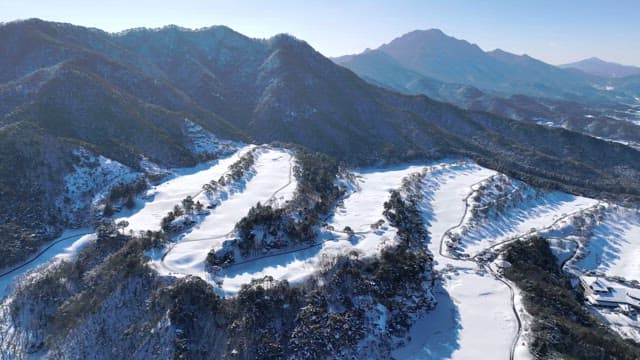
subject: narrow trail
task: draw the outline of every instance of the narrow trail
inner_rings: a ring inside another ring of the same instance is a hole
[[[45,245],[44,247],[40,248],[38,252],[30,257],[24,262],[11,268],[7,269],[0,274],[0,279],[5,277],[13,273],[22,269],[36,261],[40,258],[49,250],[56,245],[66,240],[76,237],[80,237],[94,233],[96,231],[89,231],[81,233],[60,238],[57,239]],[[108,186],[112,185],[121,179],[132,174],[126,173],[124,174],[117,175],[105,181],[110,185]]]
[[[575,258],[579,252],[581,245],[577,240],[568,238],[562,238],[564,239],[556,238],[548,238],[548,240],[552,239],[556,239],[560,240],[569,241],[575,244],[576,247],[571,256],[566,259],[561,263],[560,268],[562,272],[566,272],[565,268],[567,264]]]

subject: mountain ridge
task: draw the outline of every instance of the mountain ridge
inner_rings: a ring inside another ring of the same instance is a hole
[[[566,100],[588,99],[593,100],[611,97],[604,89],[611,84],[606,78],[569,69],[564,69],[544,62],[527,55],[516,55],[500,49],[485,52],[476,44],[447,35],[437,28],[428,30],[416,30],[400,36],[387,43],[381,45],[376,49],[389,55],[405,67],[422,75],[442,82],[476,87],[493,95],[506,97],[517,94]],[[355,57],[368,55],[366,51],[362,53],[333,58],[337,64],[346,64],[353,61]],[[626,92],[619,92],[617,96],[631,96]]]
[[[176,26],[153,30],[133,30],[117,35],[72,25],[32,20],[0,26],[0,53],[11,55],[0,59],[0,104],[0,136],[20,136],[28,141],[16,143],[15,154],[34,154],[29,165],[40,169],[34,173],[27,168],[5,169],[0,175],[0,188],[4,189],[0,212],[5,222],[29,228],[33,214],[29,207],[14,206],[28,199],[44,220],[48,213],[58,212],[49,199],[64,186],[63,177],[70,165],[62,168],[50,166],[46,156],[56,156],[54,163],[73,164],[74,159],[68,144],[82,147],[140,170],[139,160],[146,159],[165,167],[188,166],[204,159],[190,150],[190,142],[181,125],[187,119],[219,137],[250,142],[268,143],[272,142],[293,143],[326,153],[351,165],[389,164],[454,156],[471,158],[482,164],[547,187],[559,188],[576,193],[623,198],[640,198],[640,158],[635,150],[568,131],[527,124],[483,112],[472,112],[420,95],[407,96],[368,84],[351,71],[335,64],[303,41],[288,35],[279,35],[267,40],[249,38],[225,27],[210,27],[203,30],[183,30]],[[443,85],[448,93],[460,92],[472,99],[479,94],[476,88]],[[438,81],[421,79],[424,86],[442,86]],[[52,142],[59,150],[45,156]],[[53,228],[68,225],[52,219]],[[39,196],[40,189],[51,189],[46,196]],[[7,163],[12,163],[12,153],[5,153]],[[20,40],[26,36],[33,41],[26,43]],[[41,172],[55,174],[49,177],[41,176]],[[13,180],[20,178],[21,186]]]
[[[560,68],[573,69],[577,69],[587,73],[603,77],[612,78],[622,78],[636,75],[640,75],[640,67],[628,65],[624,65],[613,62],[605,61],[597,57],[592,57],[575,62],[559,65]]]

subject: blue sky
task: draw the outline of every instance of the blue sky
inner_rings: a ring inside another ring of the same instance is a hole
[[[640,66],[640,0],[611,0],[607,1],[585,0],[395,0],[391,1],[369,0],[281,0],[185,0],[179,1],[123,0],[84,1],[80,0],[0,0],[0,22],[36,17],[48,20],[61,21],[113,31],[136,27],[158,27],[170,23],[192,28],[214,25],[226,25],[248,36],[265,38],[278,33],[289,33],[308,42],[325,55],[334,56],[359,52],[368,47],[374,48],[412,30],[419,29],[439,28],[448,34],[477,44],[486,51],[498,48],[520,54],[524,53],[554,64],[569,62],[593,56],[622,63]]]

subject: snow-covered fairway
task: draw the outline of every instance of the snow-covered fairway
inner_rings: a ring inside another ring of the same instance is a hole
[[[303,280],[317,270],[323,254],[345,254],[352,250],[356,250],[366,256],[376,255],[383,246],[393,241],[396,233],[395,228],[386,225],[375,231],[372,230],[371,225],[384,218],[383,213],[384,209],[383,205],[389,198],[390,191],[401,187],[402,179],[408,175],[422,170],[424,166],[402,166],[402,167],[371,169],[356,173],[358,189],[353,192],[344,200],[344,204],[337,209],[333,217],[328,220],[328,225],[338,231],[324,231],[320,236],[324,243],[303,250],[258,260],[245,265],[233,266],[221,272],[222,288],[223,292],[228,295],[233,295],[239,290],[242,284],[248,283],[251,279],[263,277],[269,275],[277,279],[295,283]],[[350,241],[347,235],[341,232],[348,225],[358,234]]]
[[[459,261],[450,259],[440,255],[440,247],[442,238],[448,230],[460,224],[465,213],[466,206],[465,199],[472,190],[472,186],[496,174],[493,170],[486,169],[476,165],[468,165],[462,168],[455,168],[451,171],[447,171],[438,174],[434,177],[428,177],[425,181],[433,184],[437,187],[432,194],[427,194],[427,203],[424,204],[424,214],[426,222],[430,224],[431,240],[429,248],[437,262],[436,269],[442,269],[447,264],[454,260],[457,265]]]
[[[604,221],[596,226],[593,232],[593,236],[588,240],[588,255],[576,264],[580,268],[587,270],[594,270],[604,273],[609,276],[619,276],[629,280],[635,280],[640,281],[640,215],[636,210],[616,207],[607,211]]]
[[[510,289],[472,261],[458,260],[443,256],[440,252],[440,245],[442,238],[448,230],[459,225],[465,213],[466,205],[465,200],[474,185],[497,173],[475,165],[468,165],[445,170],[425,179],[425,188],[432,192],[426,194],[423,208],[425,219],[430,224],[431,240],[429,247],[437,263],[435,268],[445,273],[445,279],[437,297],[440,302],[433,311],[422,318],[411,329],[411,342],[393,353],[397,359],[473,359],[477,358],[496,359],[508,359],[512,343],[517,327],[517,321],[511,307]]]
[[[258,202],[265,203],[274,198],[281,204],[291,199],[296,187],[296,182],[290,171],[293,165],[293,158],[291,154],[283,150],[269,149],[259,154],[255,165],[256,175],[247,182],[244,188],[232,193],[217,207],[189,232],[182,237],[178,241],[165,256],[152,262],[152,266],[162,273],[173,273],[181,275],[193,274],[205,277],[205,262],[207,254],[211,249],[218,248],[234,228],[235,224],[247,214],[250,208]]]
[[[242,148],[232,155],[226,158],[221,159],[213,163],[209,162],[198,166],[194,168],[180,169],[174,171],[175,177],[156,186],[147,192],[145,198],[151,199],[142,204],[142,207],[134,210],[129,215],[120,217],[117,221],[121,220],[125,220],[129,222],[129,229],[138,230],[160,230],[161,219],[187,196],[193,196],[200,194],[203,185],[213,180],[217,180],[227,171],[229,166],[235,162],[244,154],[255,146],[251,145]]]
[[[438,304],[434,310],[418,320],[412,328],[410,334],[412,341],[406,346],[394,352],[394,357],[398,359],[507,359],[516,329],[516,325],[511,307],[509,289],[489,274],[468,270],[447,274],[444,288],[436,291]]]
[[[473,256],[490,246],[513,237],[522,235],[534,229],[539,230],[552,224],[564,215],[572,214],[590,207],[598,203],[597,200],[556,192],[544,194],[543,198],[526,201],[509,210],[497,217],[487,220],[480,226],[476,226],[462,238],[462,245],[466,253]]]

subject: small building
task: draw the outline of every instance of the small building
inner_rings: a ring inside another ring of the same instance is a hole
[[[587,302],[593,305],[598,306],[615,308],[619,308],[628,312],[632,308],[637,310],[640,309],[640,290],[625,287],[621,285],[607,281],[606,279],[592,276],[580,276],[580,284],[584,291],[585,298]]]

